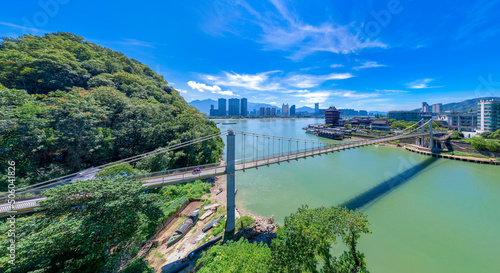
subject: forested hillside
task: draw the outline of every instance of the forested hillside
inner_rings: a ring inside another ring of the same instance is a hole
[[[59,32],[42,36],[25,35],[19,38],[3,38],[0,49],[0,168],[5,169],[7,160],[15,160],[20,184],[30,184],[116,160],[213,133],[219,132],[214,122],[206,120],[200,112],[187,104],[175,89],[169,86],[163,78],[145,65],[120,53],[83,40],[83,38],[70,33]],[[199,164],[217,161],[221,154],[223,144],[222,139],[217,138],[138,164],[142,169],[154,171],[164,168]],[[1,191],[5,190],[3,183]]]

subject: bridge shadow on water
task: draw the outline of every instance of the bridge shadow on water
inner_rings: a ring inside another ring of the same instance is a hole
[[[410,180],[418,174],[426,169],[439,159],[434,157],[429,157],[422,162],[408,169],[394,177],[389,179],[382,183],[362,193],[339,205],[341,207],[345,207],[351,210],[360,209],[366,205],[371,203],[394,190],[400,186],[404,184]]]

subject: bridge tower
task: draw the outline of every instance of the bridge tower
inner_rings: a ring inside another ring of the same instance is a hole
[[[226,219],[225,238],[231,238],[234,236],[235,224],[235,133],[233,129],[229,128],[227,132],[226,153],[226,175],[227,173],[226,183],[227,193],[226,191],[227,199],[227,214]]]

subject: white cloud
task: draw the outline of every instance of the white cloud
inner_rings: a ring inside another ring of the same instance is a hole
[[[52,31],[49,31],[41,29],[33,28],[25,26],[22,26],[14,24],[7,22],[0,22],[0,25],[2,25],[14,28],[21,29],[24,31],[22,32],[28,32],[43,33],[47,33]]]
[[[262,11],[257,10],[245,1],[236,1],[234,5],[231,5],[231,11],[224,20],[211,20],[210,23],[218,26],[207,28],[241,35],[253,39],[262,44],[265,50],[278,50],[290,52],[289,58],[296,59],[300,59],[317,52],[329,52],[337,54],[343,54],[354,53],[367,48],[387,48],[387,45],[377,39],[363,38],[365,35],[352,23],[348,25],[340,25],[330,20],[325,22],[313,25],[303,21],[298,15],[293,7],[289,7],[287,2],[280,0],[271,0],[272,6],[266,6],[266,3],[262,3],[263,7]],[[251,31],[250,34],[245,33],[246,27],[242,27],[236,22],[241,22],[247,24],[253,24],[260,28],[261,32]],[[215,13],[221,12],[216,9]],[[259,34],[255,37],[255,33]]]
[[[405,84],[409,87],[407,88],[416,89],[435,88],[439,88],[444,86],[429,86],[429,83],[433,81],[434,81],[434,79],[426,78],[427,79],[422,79],[409,83]]]
[[[339,80],[346,79],[354,77],[351,73],[333,73],[326,75],[307,75],[301,74],[289,76],[286,80],[286,83],[291,86],[299,88],[308,88],[315,87],[326,81],[331,80]]]
[[[353,68],[353,69],[357,70],[369,68],[384,67],[386,67],[386,65],[377,63],[378,62],[372,61],[367,61],[358,66]]]
[[[291,96],[301,98],[304,98],[299,102],[308,103],[320,103],[325,102],[329,97],[331,92],[325,91],[310,92],[306,90],[303,90],[307,92],[302,92]]]
[[[284,77],[273,75],[283,71],[275,70],[277,71],[271,71],[252,74],[240,74],[233,72],[232,73],[224,72],[224,76],[206,75],[202,75],[202,78],[214,85],[212,86],[207,86],[204,84],[200,84],[193,82],[191,87],[202,92],[210,88],[220,88],[219,85],[222,86],[242,88],[249,90],[266,91],[273,91],[284,90],[286,85],[297,88],[310,88],[315,87],[329,80],[341,80],[355,77],[350,73],[333,73],[325,75],[300,74],[296,73],[291,73]],[[281,91],[286,93],[288,91]]]
[[[400,90],[384,89],[376,89],[374,90],[378,92],[393,93],[408,93],[409,91],[404,90]]]
[[[199,91],[200,92],[210,91],[210,92],[214,93],[218,91],[222,91],[220,87],[216,85],[212,86],[207,86],[207,85],[202,83],[198,83],[194,81],[189,81],[188,84],[191,88]]]
[[[346,98],[361,99],[376,97],[379,95],[375,93],[358,93],[357,91],[347,90],[335,90],[331,92],[332,97],[333,96],[342,97]]]
[[[232,91],[226,90],[228,91],[221,91],[216,93],[219,94],[229,96],[238,96],[240,95],[235,95]]]
[[[261,42],[265,44],[265,48],[276,50],[291,51],[295,52],[289,57],[293,59],[301,59],[317,52],[329,52],[339,54],[346,54],[355,52],[367,48],[387,48],[387,45],[377,40],[372,41],[368,39],[363,41],[359,36],[352,32],[350,27],[329,23],[325,23],[319,26],[314,26],[298,21],[291,21],[288,26],[274,25],[261,25],[264,31]]]
[[[181,93],[187,93],[187,91],[186,90],[182,90],[177,88],[175,89]]]
[[[344,65],[342,64],[331,64],[330,67],[333,68],[337,68],[344,67]]]
[[[197,90],[200,92],[203,92],[208,91],[215,94],[218,94],[230,96],[237,96],[239,95],[235,95],[232,91],[226,90],[228,91],[222,91],[222,90],[218,85],[210,86],[203,83],[199,83],[194,81],[189,81],[188,84],[192,89]]]
[[[232,73],[224,72],[225,76],[224,77],[209,75],[204,75],[203,78],[211,83],[224,86],[239,87],[252,90],[264,91],[281,89],[282,87],[277,83],[268,82],[269,75],[280,72],[282,71],[270,71],[254,74],[244,74]]]

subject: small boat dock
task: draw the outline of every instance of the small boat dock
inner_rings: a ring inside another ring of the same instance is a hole
[[[321,137],[337,140],[342,140],[345,138],[350,138],[350,131],[343,130],[340,128],[330,128],[324,125],[320,124],[311,124],[304,128],[302,129],[306,130],[307,135],[308,134],[312,134]]]

